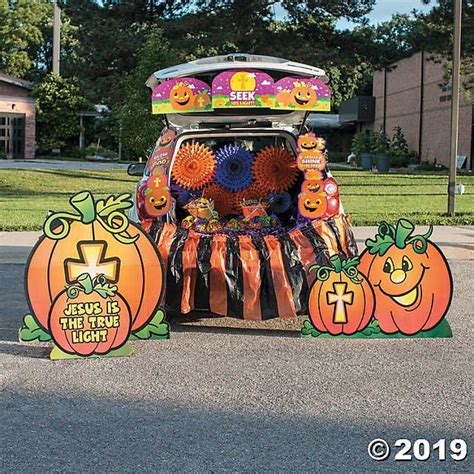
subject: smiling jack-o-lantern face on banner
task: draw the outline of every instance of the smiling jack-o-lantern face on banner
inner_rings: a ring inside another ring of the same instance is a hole
[[[330,111],[331,93],[328,87],[321,79],[298,77],[285,77],[275,83],[276,100],[273,108],[277,109],[294,110],[321,111]]]
[[[212,110],[211,99],[211,91],[209,85],[200,80],[192,78],[188,78],[178,79],[180,78],[167,80],[155,87],[152,92],[152,114],[158,114],[199,112],[203,112]]]
[[[414,225],[406,219],[400,219],[395,227],[385,223],[381,224],[375,240],[368,239],[366,243],[367,247],[361,255],[360,271],[365,274],[373,286],[376,296],[376,305],[375,316],[383,332],[390,333],[400,332],[407,335],[411,335],[434,328],[442,319],[447,312],[452,298],[452,276],[446,260],[440,249],[428,240],[431,230],[425,235],[412,236]]]

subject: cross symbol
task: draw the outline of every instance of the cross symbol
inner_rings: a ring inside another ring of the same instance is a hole
[[[241,74],[240,79],[241,77],[241,89],[244,90],[246,89],[246,85],[248,80],[248,75],[246,74]]]
[[[84,242],[78,242],[77,247],[80,259],[66,259],[64,262],[65,267],[66,279],[69,284],[73,283],[81,274],[88,273],[92,279],[102,273],[110,282],[116,283],[119,275],[120,259],[116,257],[106,259],[105,256],[107,248],[107,242],[103,241],[94,241]]]
[[[199,106],[202,107],[203,107],[204,101],[203,97],[202,96],[198,96],[197,101]]]
[[[346,305],[352,305],[354,293],[351,291],[346,293],[347,283],[345,282],[334,282],[333,285],[334,292],[327,292],[327,303],[330,305],[335,305],[333,318],[333,322],[343,324],[347,323],[347,316]]]

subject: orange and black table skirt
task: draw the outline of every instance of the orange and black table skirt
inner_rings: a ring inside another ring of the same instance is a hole
[[[197,310],[209,312],[219,316],[226,316],[249,320],[265,320],[275,318],[286,318],[306,314],[309,288],[314,278],[314,272],[309,272],[309,267],[315,264],[327,265],[331,255],[339,254],[343,257],[351,257],[357,254],[355,239],[345,216],[339,216],[323,221],[316,221],[281,235],[254,236],[248,235],[203,234],[181,228],[169,223],[156,223],[150,231],[163,257],[166,271],[166,287],[165,308],[172,313],[186,313]]]

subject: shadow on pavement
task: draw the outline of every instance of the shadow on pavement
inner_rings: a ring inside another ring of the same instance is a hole
[[[43,345],[32,344],[0,342],[0,354],[5,354],[24,357],[38,359],[48,359],[51,348]]]
[[[429,436],[431,440],[458,438],[460,433],[438,432],[430,427],[428,421],[414,422],[409,426],[374,426],[373,422],[359,418],[355,420],[345,419],[344,413],[306,417],[296,414],[274,412],[270,409],[259,412],[223,410],[213,406],[183,406],[161,399],[158,393],[154,402],[120,398],[68,396],[58,393],[38,393],[34,395],[10,392],[3,395],[2,404],[4,441],[2,445],[3,468],[7,472],[35,471],[40,472],[217,472],[223,471],[240,472],[333,472],[375,472],[401,470],[400,464],[390,460],[383,462],[371,461],[366,449],[370,440],[381,437],[392,445],[396,439],[406,437],[413,439]],[[451,460],[448,452],[447,461],[440,463],[434,454],[428,462],[404,463],[406,468],[429,472],[440,468],[450,471],[468,469],[469,460],[457,463]]]

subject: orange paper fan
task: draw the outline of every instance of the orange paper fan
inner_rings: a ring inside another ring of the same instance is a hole
[[[233,193],[223,188],[216,183],[212,183],[204,188],[203,193],[203,197],[209,198],[213,200],[215,209],[220,216],[225,216],[229,214],[233,213],[234,197]]]
[[[199,189],[211,181],[214,175],[216,163],[214,154],[209,148],[202,144],[194,143],[188,143],[181,146],[177,154],[172,170],[172,175],[176,182],[183,187],[189,189]]]
[[[255,157],[253,167],[253,171],[255,182],[258,188],[265,189],[269,192],[273,192],[287,190],[296,182],[298,173],[294,157],[289,151],[282,147],[272,146],[268,146],[261,150]]]

